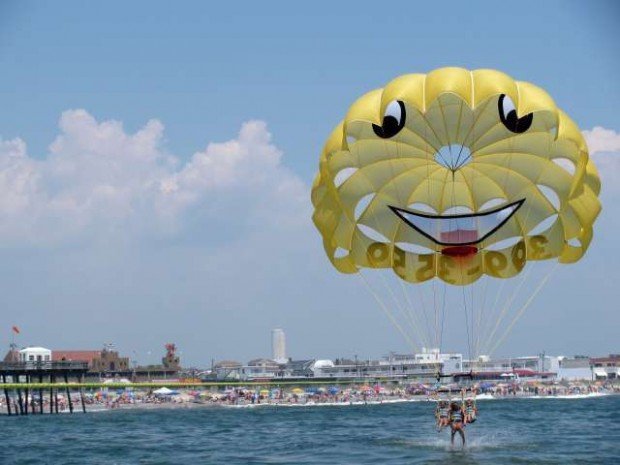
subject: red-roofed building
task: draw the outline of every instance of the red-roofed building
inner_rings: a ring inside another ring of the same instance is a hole
[[[129,357],[120,357],[118,352],[105,348],[102,350],[52,350],[52,361],[78,361],[88,363],[89,372],[94,373],[130,373]]]
[[[53,350],[52,355],[52,361],[77,361],[86,362],[91,364],[94,359],[101,357],[101,350]]]

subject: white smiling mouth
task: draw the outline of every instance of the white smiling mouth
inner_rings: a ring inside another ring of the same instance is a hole
[[[414,211],[392,206],[388,207],[407,224],[426,237],[440,245],[449,246],[464,246],[473,245],[483,241],[494,233],[504,225],[521,206],[526,201],[523,199],[512,203],[479,213],[451,215],[435,215]]]

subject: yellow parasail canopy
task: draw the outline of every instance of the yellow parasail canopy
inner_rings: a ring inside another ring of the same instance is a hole
[[[365,94],[354,103],[329,137],[321,154],[319,169],[312,188],[313,220],[322,237],[325,250],[332,264],[342,273],[355,273],[361,268],[392,268],[401,279],[414,283],[426,281],[436,277],[450,284],[461,285],[472,283],[483,275],[504,278],[516,276],[528,261],[556,259],[563,263],[575,262],[583,256],[591,241],[593,224],[601,209],[599,200],[600,182],[583,137],[575,123],[559,109],[545,91],[529,83],[516,81],[500,71],[441,68],[426,74],[411,74],[398,77],[384,87]]]

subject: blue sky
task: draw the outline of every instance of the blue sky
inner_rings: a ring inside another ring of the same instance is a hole
[[[14,167],[4,167],[5,206],[0,211],[3,262],[0,269],[7,279],[2,313],[7,329],[15,322],[24,328],[23,342],[66,348],[99,346],[110,340],[143,361],[170,339],[179,343],[188,360],[198,363],[225,356],[244,359],[269,353],[268,329],[281,324],[288,331],[293,356],[379,355],[389,350],[405,350],[401,340],[359,288],[330,269],[310,222],[306,197],[326,135],[358,96],[406,72],[426,72],[441,66],[490,67],[544,87],[584,131],[599,126],[612,131],[601,153],[615,153],[615,138],[620,129],[620,35],[617,30],[620,8],[616,2],[519,2],[501,6],[494,2],[357,2],[349,7],[332,2],[291,3],[119,2],[5,2],[0,7],[0,135],[4,150],[27,158],[16,177]],[[553,294],[556,310],[527,314],[504,347],[505,351],[603,352],[617,350],[610,327],[618,327],[613,286],[619,275],[615,265],[618,190],[611,188],[603,196],[605,211],[598,224],[596,239],[585,261],[564,272],[539,301],[550,306]],[[176,173],[188,190],[173,208],[144,198],[143,185],[163,179],[161,173]],[[240,156],[238,164],[222,166],[222,176],[200,182],[192,178],[206,158],[210,162],[230,152]],[[122,195],[114,197],[99,184],[96,198],[88,197],[102,172]],[[97,157],[125,153],[121,169],[101,164]],[[619,169],[613,158],[604,160],[612,184]],[[267,165],[243,158],[255,149],[268,159]],[[462,350],[455,331],[451,349]],[[553,334],[541,328],[553,320]],[[151,214],[164,208],[166,219]],[[563,295],[567,286],[580,291]],[[597,308],[586,316],[585,305]],[[562,310],[571,302],[570,316]]]
[[[84,108],[100,119],[120,119],[130,131],[154,116],[164,122],[171,151],[188,155],[208,141],[232,137],[242,122],[253,117],[267,121],[286,157],[286,163],[311,180],[323,139],[351,102],[364,92],[407,72],[425,72],[441,66],[488,67],[500,69],[519,79],[532,81],[549,90],[559,104],[584,128],[596,125],[614,128],[620,127],[619,40],[617,26],[620,8],[612,2],[521,2],[500,7],[497,2],[391,2],[388,10],[378,11],[376,2],[356,2],[355,8],[331,2],[313,2],[304,6],[282,2],[270,6],[253,2],[221,4],[150,2],[106,2],[102,4],[69,1],[58,4],[42,2],[4,2],[0,36],[1,96],[5,110],[0,115],[3,137],[24,136],[35,154],[43,152],[54,136],[59,113],[69,108]]]

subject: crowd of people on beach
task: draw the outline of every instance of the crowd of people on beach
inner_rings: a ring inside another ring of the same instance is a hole
[[[221,388],[190,388],[173,390],[163,387],[159,389],[148,389],[131,387],[115,388],[108,387],[82,392],[84,402],[89,410],[140,407],[187,407],[210,406],[233,407],[337,405],[355,405],[423,401],[440,401],[457,397],[463,397],[462,386],[454,385],[429,385],[418,383],[403,385],[383,385],[374,383],[342,386],[334,385],[301,387],[297,386],[281,387],[252,386]],[[607,394],[620,393],[620,385],[609,382],[530,382],[497,383],[483,382],[473,384],[466,389],[467,395],[473,399],[509,398],[566,397],[593,396]],[[69,402],[65,393],[57,393],[59,411],[67,410]],[[34,412],[39,410],[39,396],[32,394],[22,402],[28,402]],[[72,401],[76,407],[82,400],[78,392],[72,391]],[[18,396],[10,395],[13,410],[17,411]],[[6,412],[6,397],[0,397],[0,411]],[[49,398],[44,395],[43,400],[45,412],[49,405]]]

